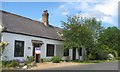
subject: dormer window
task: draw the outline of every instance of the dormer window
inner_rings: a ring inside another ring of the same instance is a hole
[[[59,32],[56,33],[61,37],[63,37],[63,34]]]

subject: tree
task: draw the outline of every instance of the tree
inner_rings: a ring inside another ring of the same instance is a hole
[[[95,18],[86,18],[75,16],[67,16],[67,22],[62,21],[63,27],[63,37],[65,40],[65,44],[64,42],[65,48],[79,48],[77,49],[81,48],[85,48],[86,50],[90,50],[90,47],[91,49],[94,45],[95,47],[95,44],[99,36],[99,34],[102,30],[101,22],[96,20]]]
[[[99,43],[101,44],[105,44],[106,45],[111,49],[116,50],[119,54],[120,57],[120,51],[119,53],[120,49],[118,45],[120,44],[120,37],[119,39],[120,35],[120,30],[116,27],[109,27],[103,31],[104,32],[100,34]]]
[[[93,17],[94,18],[86,18],[84,22],[85,22],[85,24],[89,29],[90,27],[91,33],[92,31],[93,44],[88,47],[87,49],[87,53],[88,55],[91,54],[95,55],[96,54],[99,47],[98,46],[99,42],[98,41],[100,34],[103,32],[104,28],[102,25],[102,21],[97,21],[97,19]]]

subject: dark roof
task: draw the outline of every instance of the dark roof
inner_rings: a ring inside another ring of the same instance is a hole
[[[11,13],[4,11],[0,11],[0,15],[2,12],[2,24],[5,28],[5,31],[8,32],[14,33],[27,35],[40,37],[45,38],[57,40],[63,40],[58,34],[57,32],[61,32],[62,30],[62,29],[51,25],[47,26],[43,26],[45,25],[41,22],[33,20],[29,18],[24,17]]]

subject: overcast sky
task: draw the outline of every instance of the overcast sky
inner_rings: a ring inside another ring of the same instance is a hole
[[[50,16],[49,19],[49,23],[52,25],[56,26],[61,27],[61,22],[59,21],[66,21],[66,15],[77,15],[80,11],[82,15],[82,16],[87,17],[95,17],[99,20],[102,20],[103,24],[103,26],[107,27],[110,26],[118,26],[118,1],[120,0],[96,0],[98,1],[93,1],[85,2],[87,1],[73,2],[2,2],[2,10],[10,12],[16,14],[26,17],[30,18],[34,20],[41,21],[42,12],[45,10],[48,10]]]

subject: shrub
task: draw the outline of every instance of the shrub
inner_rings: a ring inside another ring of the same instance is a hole
[[[111,52],[111,49],[106,45],[104,44],[103,43],[97,51],[96,58],[98,60],[107,60],[109,52]]]
[[[73,60],[73,62],[81,62],[83,60],[75,59],[77,60]]]
[[[45,61],[42,59],[40,59],[40,62],[43,63]]]
[[[60,63],[61,59],[60,57],[56,56],[55,56],[50,60],[54,63]]]
[[[43,58],[43,62],[50,62],[52,60],[49,58]]]
[[[97,52],[96,59],[99,60],[107,60],[108,56],[108,53],[104,52],[99,52],[98,54]]]
[[[11,62],[12,61],[2,61],[2,67],[7,67]]]
[[[112,54],[116,57],[114,58],[118,59],[118,55],[117,51],[113,50],[113,53]]]
[[[108,60],[114,60],[115,58],[113,54],[109,53],[108,56]]]
[[[27,65],[31,63],[32,62],[26,61],[25,60],[24,65]]]
[[[11,60],[13,61],[7,66],[9,67],[13,67],[18,66],[18,62],[15,61],[15,60]]]
[[[34,56],[27,56],[27,61],[29,62],[33,62],[34,60]]]
[[[24,63],[24,65],[27,65],[34,61],[34,56],[27,56],[27,59]]]
[[[96,54],[94,53],[89,53],[88,58],[90,60],[95,60],[96,58]]]

